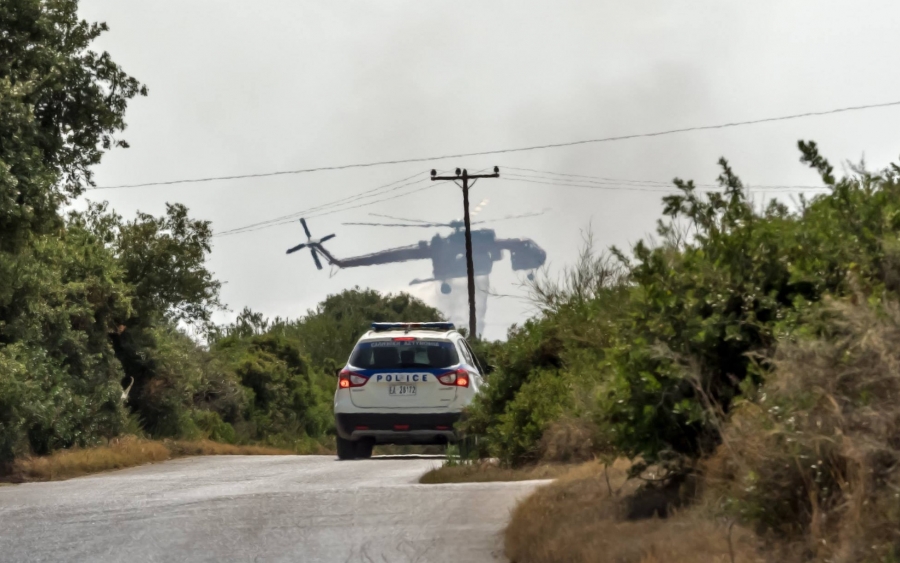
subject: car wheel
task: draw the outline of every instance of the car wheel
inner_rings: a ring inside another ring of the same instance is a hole
[[[353,441],[344,439],[339,436],[337,438],[337,455],[340,460],[348,460],[356,458],[356,447],[358,443]]]
[[[360,440],[354,444],[356,457],[360,459],[367,459],[371,458],[373,451],[374,445],[374,441],[365,439]]]

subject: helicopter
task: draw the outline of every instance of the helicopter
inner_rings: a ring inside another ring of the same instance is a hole
[[[373,253],[342,259],[336,257],[321,244],[337,235],[331,234],[319,239],[312,238],[305,219],[299,219],[308,240],[287,250],[288,255],[304,248],[309,248],[317,269],[322,270],[319,252],[329,264],[340,269],[430,259],[432,263],[432,277],[428,279],[413,279],[410,285],[439,281],[442,294],[449,294],[453,290],[449,280],[467,277],[464,222],[459,220],[442,223],[372,214],[406,223],[343,223],[348,225],[425,228],[450,228],[454,231],[446,237],[436,233],[430,240],[422,240],[412,245],[388,249]],[[482,228],[471,230],[474,276],[486,276],[492,272],[494,263],[502,260],[505,250],[509,253],[513,271],[527,270],[529,279],[533,279],[533,271],[542,266],[546,260],[546,252],[532,240],[525,238],[504,239],[497,237],[493,229]],[[540,212],[508,217],[497,220],[512,219],[540,215]],[[483,201],[475,211],[476,213],[487,201]],[[477,221],[469,224],[479,224],[487,221]]]

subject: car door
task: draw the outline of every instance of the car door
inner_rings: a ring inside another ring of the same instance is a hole
[[[457,341],[461,357],[466,364],[466,369],[470,372],[473,390],[477,392],[484,383],[483,376],[480,368],[473,352],[466,341],[461,338]]]

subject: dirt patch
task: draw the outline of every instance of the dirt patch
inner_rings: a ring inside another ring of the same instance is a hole
[[[111,442],[107,445],[90,448],[76,448],[58,451],[46,456],[21,458],[15,461],[5,475],[0,476],[0,480],[10,483],[61,480],[105,471],[130,467],[187,456],[206,455],[290,455],[295,452],[260,446],[246,446],[217,443],[209,440],[189,441],[156,441],[127,436]]]

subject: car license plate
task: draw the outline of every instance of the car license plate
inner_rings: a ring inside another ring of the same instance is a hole
[[[389,388],[389,395],[394,396],[416,396],[416,385],[391,385]]]

